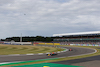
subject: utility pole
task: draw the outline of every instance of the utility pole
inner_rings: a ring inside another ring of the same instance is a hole
[[[20,40],[21,46],[22,44],[22,32],[21,35]]]

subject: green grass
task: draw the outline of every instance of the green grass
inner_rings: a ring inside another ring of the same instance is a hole
[[[0,55],[4,55],[15,54],[22,54],[35,53],[33,54],[41,53],[54,52],[56,52],[60,50],[61,51],[65,49],[56,48],[48,47],[34,46],[30,46],[16,45],[0,45]]]

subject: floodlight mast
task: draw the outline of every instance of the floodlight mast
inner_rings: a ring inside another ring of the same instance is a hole
[[[21,46],[22,44],[22,32],[21,35],[20,40]]]

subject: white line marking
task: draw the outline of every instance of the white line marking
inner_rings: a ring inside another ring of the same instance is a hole
[[[33,54],[25,54],[28,55],[35,55]]]
[[[22,61],[16,61],[12,62],[4,62],[0,63],[1,64],[6,64],[13,63],[24,62]]]
[[[51,54],[49,52],[45,54]]]
[[[60,53],[62,52],[58,52],[56,53]]]
[[[38,55],[42,55],[44,53],[38,53]]]

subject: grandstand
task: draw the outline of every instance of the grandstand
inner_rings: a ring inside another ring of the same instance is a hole
[[[57,34],[52,35],[56,38],[52,41],[56,42],[60,42],[62,44],[96,44],[100,45],[100,31],[94,31],[90,32],[85,32],[71,33]]]

